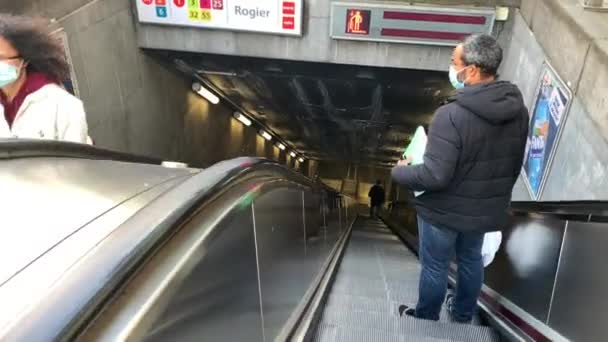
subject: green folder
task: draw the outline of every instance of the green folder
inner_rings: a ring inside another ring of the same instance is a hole
[[[414,135],[410,143],[405,150],[403,154],[404,159],[408,156],[412,158],[412,165],[422,164],[427,142],[427,137],[424,128],[420,125],[416,130]]]

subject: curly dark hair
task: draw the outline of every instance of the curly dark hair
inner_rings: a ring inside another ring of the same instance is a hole
[[[69,78],[70,68],[66,58],[65,51],[61,43],[58,38],[52,37],[49,28],[48,21],[41,19],[0,13],[0,36],[12,44],[24,61],[28,63],[27,72],[39,72],[44,74],[59,83],[64,81]]]

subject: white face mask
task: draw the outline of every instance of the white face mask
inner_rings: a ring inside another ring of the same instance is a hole
[[[19,78],[20,71],[21,67],[17,67],[13,65],[6,62],[0,62],[0,88],[4,87],[13,83]]]

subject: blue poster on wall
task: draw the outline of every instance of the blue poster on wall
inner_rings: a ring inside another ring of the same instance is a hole
[[[571,100],[571,93],[567,86],[561,81],[555,72],[549,65],[545,64],[542,71],[531,113],[530,126],[527,141],[523,168],[526,184],[530,192],[532,199],[537,200],[541,198],[542,193],[562,130]]]

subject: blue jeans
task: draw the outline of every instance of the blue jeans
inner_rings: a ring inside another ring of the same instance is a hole
[[[458,266],[456,291],[451,314],[454,321],[466,323],[471,321],[476,309],[478,296],[481,290],[483,279],[483,266],[481,252],[484,237],[484,233],[461,233],[445,228],[438,228],[418,217],[419,245],[419,256],[422,267],[419,284],[419,296],[415,314],[417,318],[432,320],[439,320],[441,308],[446,294],[448,281],[448,273],[451,260],[455,253]]]

